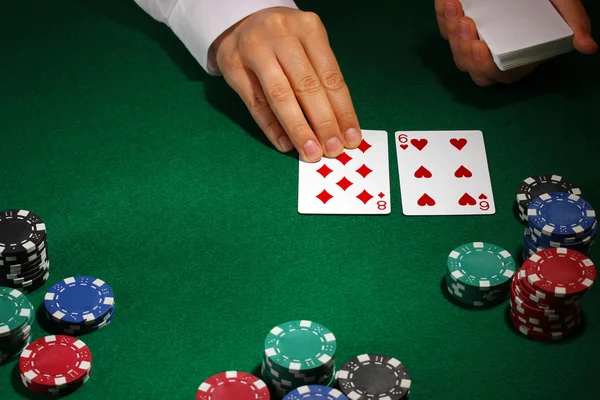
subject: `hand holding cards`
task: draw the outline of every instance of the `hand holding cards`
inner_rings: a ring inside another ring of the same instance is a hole
[[[475,21],[480,39],[486,43],[492,54],[494,61],[500,70],[506,71],[517,67],[542,61],[573,50],[573,32],[549,0],[460,0],[466,15]]]
[[[408,215],[487,215],[495,213],[495,208],[482,131],[421,131],[417,132],[396,132],[395,144],[398,162],[403,214]],[[362,215],[389,214],[391,210],[388,141],[387,132],[363,130],[363,141],[358,148],[345,151],[335,159],[324,158],[318,163],[299,162],[299,173],[298,212],[302,214],[349,214]]]

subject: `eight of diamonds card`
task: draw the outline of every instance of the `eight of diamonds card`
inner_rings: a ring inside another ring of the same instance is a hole
[[[395,133],[395,145],[397,153],[403,213],[407,215],[454,215],[495,214],[495,206],[482,131],[408,131]]]
[[[388,141],[387,132],[363,130],[363,140],[358,148],[344,151],[341,155],[334,159],[324,158],[318,163],[299,162],[299,172],[298,213],[306,214],[389,214],[391,210],[389,172]]]

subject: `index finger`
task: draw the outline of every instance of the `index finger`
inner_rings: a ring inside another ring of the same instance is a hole
[[[362,142],[362,135],[359,124],[350,94],[349,89],[344,79],[340,68],[333,52],[330,46],[325,29],[320,23],[320,21],[313,21],[317,23],[309,24],[309,31],[300,38],[301,43],[305,50],[306,54],[325,90],[337,121],[344,140],[344,147],[349,148],[355,148]]]

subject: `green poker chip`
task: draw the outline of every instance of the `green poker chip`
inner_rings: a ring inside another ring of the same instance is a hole
[[[333,333],[323,325],[315,322],[304,320],[288,321],[271,329],[265,340],[264,347],[264,356],[269,365],[276,369],[293,373],[314,371],[323,368],[333,367],[336,350],[336,339]]]
[[[27,298],[23,293],[16,289],[5,287],[0,287],[0,338],[3,337],[8,336],[20,330],[32,321],[33,315],[33,307]]]
[[[514,259],[508,251],[499,246],[483,242],[472,242],[458,247],[450,252],[447,261],[445,282],[447,290],[450,295],[461,302],[471,306],[480,307],[497,305],[505,301],[508,295],[511,283],[516,272],[516,264]]]
[[[508,251],[496,245],[483,242],[473,242],[458,247],[449,253],[447,265],[448,272],[454,280],[466,285],[481,288],[490,288],[504,285],[511,281],[515,274],[516,268],[516,264],[514,259]]]

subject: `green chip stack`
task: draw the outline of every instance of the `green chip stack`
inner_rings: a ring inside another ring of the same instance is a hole
[[[515,274],[516,268],[515,260],[507,250],[493,244],[482,242],[475,242],[462,245],[451,252],[448,257],[445,280],[447,289],[452,297],[469,306],[482,307],[497,305],[503,302],[507,299],[511,283]]]
[[[261,372],[263,379],[270,388],[272,393],[282,397],[296,388],[310,384],[314,385],[333,386],[335,382],[335,369],[336,339],[332,332],[322,325],[311,321],[301,320],[287,322],[273,328],[266,337]]]
[[[34,316],[34,308],[28,299],[23,293],[16,289],[5,287],[0,287],[0,364],[5,362],[20,354],[23,349],[30,343],[31,327]]]

